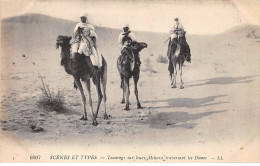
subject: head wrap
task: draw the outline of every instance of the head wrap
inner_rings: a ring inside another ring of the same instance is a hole
[[[85,12],[84,12],[80,14],[80,18],[83,17],[84,17],[88,18],[88,14]]]
[[[129,24],[125,24],[124,23],[123,28],[127,28],[125,27],[129,28]]]

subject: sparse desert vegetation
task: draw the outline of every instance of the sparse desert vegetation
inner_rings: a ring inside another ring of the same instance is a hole
[[[166,63],[164,64],[168,63],[168,58],[165,56],[159,55],[157,58],[157,63]]]
[[[64,96],[65,91],[58,90],[58,92],[51,91],[48,84],[44,82],[43,78],[41,77],[40,77],[42,84],[41,90],[42,94],[39,100],[38,99],[39,106],[44,108],[45,109],[49,111],[55,111],[59,113],[64,111],[65,107],[64,106],[65,101]]]

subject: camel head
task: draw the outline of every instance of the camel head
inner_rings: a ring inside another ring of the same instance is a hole
[[[131,47],[132,49],[138,51],[139,53],[142,49],[147,48],[148,45],[146,43],[142,42],[137,42],[135,41],[131,43]]]
[[[180,31],[179,34],[180,37],[185,37],[186,33],[186,31]]]
[[[191,63],[191,56],[190,49],[187,47],[184,51],[184,57],[187,62]]]
[[[181,31],[179,35],[180,35],[180,40],[181,42],[179,43],[183,43],[181,44],[186,43],[186,38],[185,34],[186,36],[186,31]]]
[[[56,47],[58,50],[59,46],[61,47],[68,46],[70,43],[70,41],[72,37],[59,35],[56,40]]]

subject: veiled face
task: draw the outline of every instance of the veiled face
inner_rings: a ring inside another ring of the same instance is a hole
[[[129,30],[129,28],[127,27],[125,27],[123,28],[124,32],[128,32]]]
[[[80,17],[82,23],[86,23],[87,19],[85,16],[81,16],[83,17]]]

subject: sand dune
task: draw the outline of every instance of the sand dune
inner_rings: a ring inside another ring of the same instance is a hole
[[[139,84],[140,102],[145,107],[142,111],[137,109],[132,84],[130,98],[131,104],[129,112],[123,111],[124,105],[120,104],[122,92],[120,88],[120,81],[116,67],[116,60],[120,51],[117,42],[117,38],[120,30],[101,27],[96,27],[99,38],[99,46],[108,63],[108,113],[113,117],[106,121],[102,119],[104,109],[101,107],[98,120],[100,124],[96,127],[91,125],[91,120],[84,122],[79,120],[82,113],[82,107],[79,93],[73,87],[73,80],[71,76],[66,74],[64,70],[60,65],[60,50],[55,49],[55,40],[58,35],[70,35],[76,23],[71,21],[54,18],[36,14],[27,14],[22,16],[2,20],[1,31],[2,38],[1,57],[1,138],[6,141],[5,135],[15,138],[20,145],[27,146],[29,152],[33,153],[43,145],[47,146],[54,145],[58,147],[65,145],[93,149],[98,146],[112,146],[116,149],[120,149],[117,145],[124,145],[120,148],[128,147],[130,151],[136,152],[139,147],[146,148],[152,145],[156,148],[168,149],[172,148],[176,152],[192,152],[195,148],[200,154],[211,155],[214,150],[226,155],[226,162],[233,161],[239,162],[249,160],[259,162],[259,148],[248,158],[240,158],[252,150],[251,143],[259,147],[259,140],[260,76],[259,64],[260,58],[259,26],[249,25],[234,28],[222,34],[210,35],[187,35],[187,40],[190,45],[192,54],[192,64],[185,63],[183,75],[185,89],[172,89],[169,83],[167,64],[157,63],[157,57],[166,55],[167,44],[163,44],[168,34],[145,32],[136,32],[137,39],[148,43],[148,48],[141,52],[142,69]],[[39,73],[50,86],[51,90],[55,91],[64,89],[66,93],[66,109],[63,113],[51,112],[45,110],[37,105],[37,101],[41,95]],[[29,124],[38,124],[43,128],[45,132],[33,133]],[[97,99],[95,90],[92,84],[93,100]],[[7,145],[2,145],[1,153]],[[69,150],[63,147],[65,153]],[[242,147],[244,150],[238,153]],[[179,78],[177,82],[179,87]],[[90,118],[90,109],[88,113]]]

